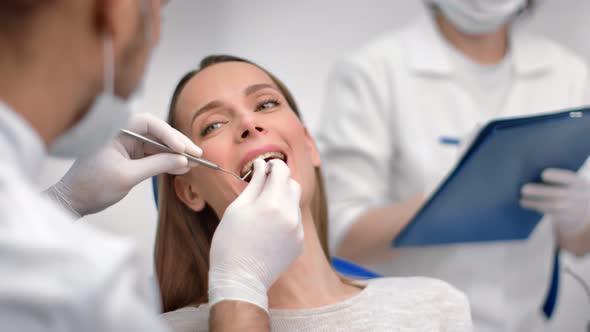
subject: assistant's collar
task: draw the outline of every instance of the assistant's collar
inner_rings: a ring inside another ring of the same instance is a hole
[[[16,112],[0,100],[0,162],[5,165],[12,165],[22,172],[25,177],[32,181],[34,180],[41,170],[42,163],[46,154],[44,142],[36,131],[31,127],[29,123]]]
[[[544,39],[529,32],[517,21],[511,28],[510,40],[511,50],[514,61],[514,65],[515,73],[521,75],[528,75],[541,73],[552,69],[553,59],[554,54],[553,47],[549,47],[549,43]]]
[[[428,13],[421,17],[406,30],[404,41],[407,63],[410,68],[418,73],[444,76],[452,74],[453,68],[449,56],[447,42],[440,32],[432,14]],[[518,21],[511,29],[509,38],[514,67],[516,75],[525,75],[534,74],[551,69],[551,58],[547,51],[544,40],[525,31]]]
[[[451,63],[446,48],[445,42],[436,27],[430,14],[425,14],[407,28],[403,42],[405,47],[407,65],[413,70],[419,73],[425,74],[442,75],[449,75],[452,71]]]

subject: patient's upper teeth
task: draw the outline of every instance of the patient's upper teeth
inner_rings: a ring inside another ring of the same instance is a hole
[[[280,159],[284,161],[286,156],[282,153],[280,152],[276,152],[272,151],[274,152],[267,152],[256,156],[246,163],[241,171],[242,174],[246,174],[252,167],[253,163],[256,159],[261,159],[274,158]]]

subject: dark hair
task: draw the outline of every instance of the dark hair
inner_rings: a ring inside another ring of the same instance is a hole
[[[209,252],[213,235],[220,219],[208,204],[202,211],[196,212],[187,207],[176,195],[174,188],[174,175],[165,174],[158,177],[159,210],[159,221],[157,231],[155,253],[155,264],[160,287],[164,312],[175,310],[186,306],[197,305],[207,302],[209,259]],[[190,71],[182,77],[174,91],[169,110],[168,123],[176,128],[180,127],[176,121],[176,110],[179,97],[187,83],[196,75],[204,69],[217,64],[229,62],[239,62],[251,64],[266,72],[282,93],[293,112],[300,118],[299,111],[294,99],[289,91],[283,83],[273,75],[261,67],[247,60],[238,57],[226,55],[213,55],[205,58],[201,61],[199,69]],[[320,169],[316,167],[316,186],[312,199],[311,208],[319,239],[327,257],[329,257],[327,241],[328,229],[328,218],[326,198]]]
[[[52,1],[53,0],[0,0],[0,8],[3,14],[28,14]]]
[[[53,0],[0,0],[0,32],[9,34],[19,32],[20,30],[27,29],[27,21],[43,7],[55,1]]]

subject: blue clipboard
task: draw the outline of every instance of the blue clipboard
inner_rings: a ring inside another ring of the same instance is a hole
[[[521,208],[519,204],[521,186],[528,182],[541,182],[540,173],[548,167],[578,170],[590,155],[590,107],[534,116],[495,120],[483,127],[454,169],[436,191],[417,213],[407,226],[392,242],[393,247],[409,247],[495,241],[520,240],[528,238],[542,217],[541,214]]]

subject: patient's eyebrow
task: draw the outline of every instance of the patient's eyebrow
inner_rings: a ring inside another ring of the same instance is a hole
[[[218,101],[211,101],[204,106],[197,110],[193,115],[191,120],[190,123],[191,128],[192,128],[193,124],[197,117],[211,110],[222,106],[222,103]]]
[[[244,90],[244,95],[248,96],[258,91],[263,89],[270,88],[274,90],[279,91],[274,85],[266,83],[260,83],[262,84],[258,84],[252,85],[248,87]]]

